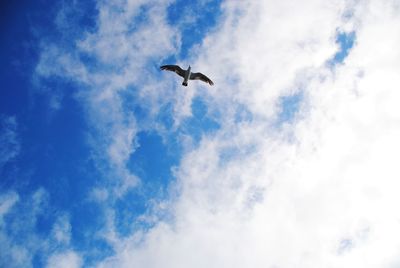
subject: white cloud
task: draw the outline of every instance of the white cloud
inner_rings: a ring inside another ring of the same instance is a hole
[[[64,244],[68,245],[70,243],[71,235],[71,225],[69,221],[69,216],[66,214],[62,214],[64,215],[59,216],[54,225],[53,224],[52,232],[54,239],[60,244]]]
[[[103,202],[107,200],[108,198],[108,193],[107,189],[101,188],[95,188],[91,191],[90,195],[89,200],[94,201]]]
[[[0,196],[0,225],[1,227],[3,223],[3,219],[4,215],[6,215],[14,205],[14,204],[18,202],[19,198],[19,197],[17,193],[12,191],[13,192],[2,193]]]
[[[178,50],[180,33],[166,23],[166,9],[169,2],[151,1],[142,22],[133,30],[132,19],[137,17],[144,2],[130,1],[118,4],[101,2],[98,7],[100,15],[96,31],[86,34],[78,43],[77,55],[51,46],[42,55],[37,70],[40,75],[64,75],[84,84],[89,90],[78,93],[87,107],[88,117],[95,130],[93,141],[94,158],[105,160],[113,168],[112,176],[120,177],[109,193],[101,187],[91,193],[100,200],[108,199],[111,192],[117,198],[136,185],[137,179],[125,166],[136,147],[135,136],[139,131],[156,126],[138,125],[132,112],[127,113],[121,93],[130,93],[149,110],[150,120],[165,103],[174,103],[174,117],[177,122],[191,114],[190,105],[194,95],[205,99],[211,112],[220,115],[221,128],[215,134],[203,135],[198,147],[186,151],[176,172],[177,182],[172,188],[179,190],[171,203],[173,220],[159,223],[146,233],[136,233],[130,237],[119,237],[115,230],[114,209],[107,207],[107,230],[103,230],[117,254],[99,263],[100,267],[202,267],[395,267],[398,262],[400,216],[397,211],[398,197],[400,111],[398,107],[400,62],[400,13],[397,1],[330,1],[310,0],[299,3],[283,1],[227,1],[222,4],[223,14],[220,23],[213,33],[207,35],[202,45],[192,49],[192,66],[207,73],[217,84],[212,88],[196,87],[194,83],[192,90],[175,92],[168,80],[160,87],[158,74],[147,66]],[[280,111],[279,98],[303,91],[304,98],[294,122],[277,129],[273,125]],[[331,69],[326,63],[331,60],[339,48],[335,42],[337,31],[356,32],[356,41],[344,63]],[[74,252],[51,257],[48,265],[56,261],[80,264],[81,259]],[[78,56],[87,53],[103,66],[95,68],[80,61]],[[245,120],[235,120],[243,109],[251,115]]]
[[[69,251],[58,254],[53,255],[48,259],[47,266],[45,267],[51,268],[55,267],[60,268],[78,268],[82,266],[82,260],[81,258],[76,252],[72,251]]]
[[[51,267],[61,267],[53,264],[59,261],[61,265],[76,265],[74,266],[63,266],[66,267],[80,267],[81,261],[78,255],[69,251],[71,235],[71,226],[69,222],[69,218],[67,214],[61,214],[53,225],[51,235],[47,237],[38,234],[38,219],[48,210],[48,192],[41,187],[29,196],[23,196],[13,191],[0,195],[0,267],[32,267],[35,254],[51,255],[49,262]],[[59,255],[59,250],[66,250],[63,254]]]
[[[155,120],[163,106],[171,103],[178,106],[180,101],[174,94],[175,90],[171,83],[160,84],[160,75],[159,64],[162,58],[178,52],[180,33],[167,23],[167,8],[171,1],[154,1],[114,1],[110,2],[98,1],[97,6],[98,16],[95,27],[75,37],[74,44],[70,44],[75,50],[70,49],[63,44],[43,43],[39,62],[36,68],[38,81],[55,76],[75,82],[79,89],[74,96],[82,103],[90,129],[87,138],[92,149],[91,154],[97,169],[102,173],[94,190],[89,193],[89,199],[99,202],[104,208],[107,219],[106,230],[99,230],[99,235],[110,241],[119,241],[118,233],[115,229],[115,202],[139,184],[140,180],[133,171],[128,168],[128,161],[139,145],[136,139],[137,132],[161,128]],[[64,6],[56,20],[61,32],[68,28],[63,24],[68,22],[67,14],[71,9]],[[133,110],[136,106],[142,109],[145,117],[139,125]],[[53,232],[60,242],[68,239],[63,230],[58,230],[57,224]],[[126,100],[132,98],[132,103]]]
[[[185,154],[177,173],[179,194],[173,208],[174,221],[159,224],[144,235],[138,234],[115,242],[116,255],[105,260],[99,267],[129,267],[133,264],[139,267],[395,267],[400,261],[398,257],[400,217],[396,206],[399,202],[398,164],[400,145],[400,110],[396,100],[400,99],[399,86],[400,56],[397,48],[400,44],[400,13],[395,1],[340,1],[328,2],[311,0],[300,3],[290,1],[228,2],[224,4],[224,20],[215,33],[207,37],[201,49],[203,59],[195,65],[200,69],[209,70],[211,77],[215,77],[217,87],[200,93],[207,99],[211,109],[225,113],[221,120],[222,128],[215,134],[203,136],[199,147]],[[303,89],[305,96],[297,120],[281,131],[270,126],[279,111],[277,101],[279,97]],[[338,28],[356,32],[356,43],[344,63],[331,71],[325,64],[336,53],[335,35]],[[239,107],[244,107],[252,113],[254,119],[237,123],[232,118]],[[344,16],[350,12],[352,17]]]
[[[104,171],[104,176],[109,178],[110,196],[120,198],[140,181],[134,173],[128,169],[127,162],[137,146],[135,138],[139,131],[157,128],[153,120],[157,115],[160,108],[167,103],[174,102],[173,89],[164,88],[156,83],[155,74],[159,72],[157,65],[161,58],[177,51],[180,34],[176,29],[168,25],[166,9],[171,1],[153,1],[137,1],[101,2],[97,4],[98,16],[96,27],[80,36],[75,36],[76,51],[65,49],[61,44],[44,44],[36,72],[42,78],[58,76],[73,80],[79,85],[80,89],[76,96],[84,105],[87,118],[92,129],[88,139],[93,148],[92,155],[98,166],[99,170]],[[132,111],[126,108],[127,106],[133,109],[135,104],[145,111],[147,118],[143,124],[138,125]],[[71,8],[63,7],[56,21],[61,31],[64,27],[62,23],[67,23],[65,15]],[[134,96],[135,103],[126,103],[126,96]],[[92,60],[91,64],[86,62],[85,58]]]

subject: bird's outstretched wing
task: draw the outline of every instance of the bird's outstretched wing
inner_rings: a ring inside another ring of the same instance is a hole
[[[182,69],[177,65],[164,65],[160,67],[161,70],[165,70],[172,71],[178,74],[179,76],[184,77],[185,75],[185,71]]]
[[[214,84],[211,79],[208,78],[208,77],[201,73],[191,73],[190,78],[190,80],[200,80],[205,82],[211,85],[211,86],[214,85]]]

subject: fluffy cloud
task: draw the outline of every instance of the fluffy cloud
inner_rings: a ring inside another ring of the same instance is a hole
[[[71,226],[70,224],[68,215],[64,214],[66,215],[61,215],[53,226],[52,233],[54,238],[57,242],[61,244],[62,243],[67,245],[70,243],[71,233]]]
[[[71,230],[71,225],[67,214],[60,215],[53,225],[50,235],[41,235],[38,231],[40,227],[39,220],[48,210],[48,193],[42,187],[28,196],[24,196],[12,191],[0,195],[0,266],[5,267],[32,267],[35,256],[38,256],[37,260],[45,263],[47,256],[49,256],[47,262],[49,267],[80,267],[82,261],[78,254],[74,252],[70,249]]]
[[[399,262],[397,254],[399,247],[399,215],[395,207],[400,201],[397,194],[399,173],[396,162],[399,157],[400,110],[396,102],[399,98],[399,52],[395,48],[400,45],[398,29],[400,25],[399,6],[393,1],[338,1],[327,3],[320,1],[308,1],[297,4],[289,1],[271,2],[224,2],[224,19],[214,34],[207,37],[199,50],[202,60],[195,66],[204,66],[216,80],[216,89],[201,92],[212,110],[225,113],[220,120],[222,128],[215,134],[203,136],[198,148],[185,154],[177,172],[179,195],[173,206],[173,222],[161,222],[147,233],[122,239],[116,248],[117,254],[103,262],[100,267],[128,267],[132,265],[152,267],[395,267]],[[278,129],[272,124],[280,110],[278,98],[301,90],[305,96],[294,122]],[[356,32],[356,43],[343,63],[331,68],[327,63],[339,49],[335,42],[337,31]],[[242,107],[250,111],[252,119],[235,121],[235,116]]]
[[[138,132],[147,128],[158,129],[151,121],[166,103],[173,103],[176,123],[191,114],[190,107],[193,96],[201,97],[221,127],[218,131],[203,135],[198,146],[184,153],[179,167],[175,169],[176,183],[172,188],[170,205],[171,221],[161,221],[145,233],[138,232],[128,237],[119,237],[114,230],[114,211],[106,207],[110,220],[107,231],[116,254],[99,263],[100,267],[252,267],[395,267],[400,261],[397,256],[399,246],[399,216],[395,207],[400,201],[397,194],[399,173],[396,162],[399,157],[400,110],[396,102],[399,98],[400,26],[399,5],[394,1],[330,1],[310,0],[299,3],[283,1],[225,1],[221,6],[223,13],[218,25],[190,55],[194,67],[207,73],[217,84],[212,88],[199,87],[176,93],[167,80],[161,88],[158,75],[147,65],[179,50],[179,31],[166,23],[166,12],[169,2],[153,1],[145,5],[141,2],[100,3],[96,32],[88,32],[76,45],[76,52],[65,52],[53,47],[43,54],[37,70],[42,76],[62,74],[83,84],[89,90],[78,93],[87,107],[88,116],[96,132],[93,140],[94,156],[109,163],[113,176],[124,178],[114,184],[113,195],[119,197],[138,181],[125,165],[136,147],[135,138]],[[303,97],[293,122],[277,127],[275,123],[282,109],[280,98],[301,93]],[[354,46],[342,64],[329,65],[340,46],[335,41],[339,32],[354,32],[356,37]],[[139,125],[134,114],[126,110],[123,94],[130,93],[148,112],[150,119]],[[81,259],[73,252],[49,259],[49,263],[58,258],[70,263],[80,264]],[[104,202],[110,196],[106,190],[99,188],[91,194]],[[98,65],[88,64],[81,60],[82,55],[94,60]]]
[[[77,268],[81,267],[82,263],[82,261],[79,255],[72,251],[68,251],[63,253],[51,256],[49,259],[46,267],[50,268],[54,267],[67,268]]]
[[[161,58],[176,52],[179,45],[180,33],[167,23],[167,11],[170,1],[155,1],[130,1],[98,2],[97,7],[98,15],[94,28],[74,35],[72,47],[64,46],[57,43],[44,43],[39,62],[36,69],[37,78],[41,79],[56,76],[69,79],[78,84],[80,89],[75,96],[84,104],[87,118],[92,130],[88,136],[88,140],[92,147],[92,155],[99,168],[109,180],[107,186],[110,190],[110,198],[120,198],[130,189],[138,185],[139,180],[133,172],[128,169],[127,162],[137,146],[135,138],[138,132],[159,127],[153,121],[161,108],[170,103],[175,101],[172,87],[162,88],[155,78],[155,74],[159,72],[158,63]],[[57,17],[57,26],[62,30],[70,22],[65,14],[69,14],[77,6],[64,6]],[[139,125],[133,111],[134,107],[139,107],[143,112],[144,118]]]
[[[33,193],[25,202],[19,202],[22,198],[15,192],[11,192],[4,194],[0,197],[1,218],[0,225],[0,265],[10,267],[31,267],[31,262],[35,253],[45,247],[46,242],[38,237],[35,232],[36,222],[44,207],[46,202],[46,193],[42,188]]]

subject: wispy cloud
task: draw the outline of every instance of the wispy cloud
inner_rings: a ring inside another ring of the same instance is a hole
[[[97,4],[98,19],[94,30],[78,33],[75,37],[73,49],[64,48],[55,44],[45,45],[37,69],[37,74],[44,78],[52,76],[60,76],[71,80],[81,85],[81,91],[77,93],[78,97],[85,105],[88,119],[93,131],[89,132],[89,141],[93,148],[93,157],[106,177],[110,178],[109,183],[112,188],[110,197],[121,197],[131,188],[137,185],[139,181],[135,174],[127,166],[127,162],[137,146],[135,138],[138,132],[157,127],[151,120],[157,115],[160,108],[167,103],[173,102],[173,91],[162,88],[156,82],[155,72],[158,72],[158,64],[161,58],[175,52],[179,43],[179,32],[166,23],[166,11],[169,1],[153,1],[139,2],[128,1],[117,3],[101,3]],[[145,123],[139,125],[132,109],[137,106],[144,111]],[[62,25],[64,20],[60,19],[57,23]],[[132,101],[128,101],[127,97],[131,97]]]
[[[3,218],[19,199],[19,197],[17,193],[13,192],[8,192],[1,195],[0,196],[0,226],[4,225],[3,224]]]
[[[38,216],[43,212],[44,205],[46,202],[46,193],[43,189],[39,189],[28,198],[23,200],[17,193],[13,192],[3,195],[0,197],[2,212],[2,218],[0,228],[0,257],[0,263],[2,266],[17,267],[31,267],[32,259],[36,252],[44,247],[45,241],[40,239],[35,230]]]
[[[190,115],[193,97],[201,97],[220,127],[215,131],[202,135],[197,143],[182,153],[180,166],[173,169],[176,180],[171,186],[171,200],[166,201],[170,215],[166,220],[157,220],[153,228],[124,236],[116,232],[116,211],[112,205],[104,206],[107,222],[103,232],[116,254],[98,263],[99,267],[130,267],[133,263],[139,267],[342,267],[387,267],[398,262],[398,218],[396,206],[400,201],[397,194],[399,173],[397,166],[400,111],[396,102],[399,98],[399,7],[392,1],[338,1],[331,2],[312,0],[299,3],[284,1],[223,2],[221,19],[213,32],[209,33],[199,46],[193,47],[189,58],[199,70],[205,70],[217,82],[214,88],[194,87],[186,91],[175,91],[170,79],[161,81],[155,67],[163,58],[179,51],[180,30],[167,24],[166,16],[169,1],[98,3],[99,17],[94,31],[87,31],[76,43],[75,50],[65,51],[54,45],[42,54],[37,70],[41,76],[62,75],[84,85],[78,95],[87,108],[87,116],[93,129],[91,133],[94,158],[106,175],[115,180],[110,191],[102,185],[93,191],[92,196],[102,201],[119,199],[140,181],[127,166],[128,159],[138,146],[135,139],[139,131],[164,129],[153,121],[167,104],[173,105],[174,118],[178,123]],[[340,50],[336,41],[338,32],[355,33],[358,38],[344,61],[331,69],[326,63]],[[297,116],[283,128],[275,128],[280,115],[282,97],[302,94],[296,109]],[[66,262],[78,264],[82,261],[78,255],[69,252],[49,260],[60,258]],[[140,107],[146,112],[145,119],[137,117],[130,107]],[[173,132],[179,134],[179,128],[176,124]],[[370,256],[367,263],[364,255]],[[243,112],[248,116],[237,116]]]
[[[68,215],[64,214],[64,215],[59,216],[52,229],[52,234],[54,238],[57,242],[62,243],[67,245],[70,243],[71,235],[71,226]]]
[[[8,117],[9,116],[0,115],[0,173],[2,170],[4,165],[9,161],[15,158],[18,154],[20,150],[20,143],[18,137],[17,128],[18,126],[16,118],[14,116]]]
[[[170,131],[160,119],[160,111],[171,110],[179,113],[180,98],[176,97],[172,81],[161,84],[159,65],[162,60],[179,52],[181,32],[167,22],[167,11],[170,1],[114,1],[97,3],[95,27],[68,36],[71,41],[67,44],[54,42],[43,43],[39,62],[36,71],[38,81],[55,78],[61,78],[77,85],[78,90],[74,95],[83,106],[88,125],[87,141],[91,148],[91,159],[100,175],[88,196],[88,200],[97,202],[101,207],[106,222],[103,229],[93,231],[97,238],[106,239],[109,244],[116,245],[114,241],[120,241],[120,234],[117,227],[119,221],[116,217],[117,204],[129,196],[133,189],[141,187],[141,179],[129,164],[131,156],[140,145],[137,139],[138,133],[145,131],[156,131],[161,137]],[[61,30],[68,27],[63,23],[68,23],[68,13],[71,7],[64,7],[57,18],[57,24]],[[56,228],[54,232],[61,242],[69,237]],[[149,222],[154,216],[141,215],[145,222]],[[126,223],[129,229],[133,229],[134,223]],[[175,119],[180,116],[170,116]],[[152,205],[142,205],[147,208]]]
[[[36,257],[36,265],[43,265],[47,263],[48,267],[81,267],[82,261],[80,256],[74,252],[70,243],[71,237],[71,225],[68,213],[60,213],[60,215],[48,230],[43,224],[43,219],[48,219],[52,216],[48,214],[49,202],[49,195],[47,191],[41,188],[26,196],[22,196],[14,191],[7,192],[0,195],[0,265],[6,267],[32,267]]]
[[[67,251],[69,252],[64,252],[59,254],[53,255],[49,258],[47,264],[46,268],[47,267],[52,268],[50,267],[70,268],[77,268],[82,267],[82,260],[80,256],[76,253],[72,251]]]
[[[140,239],[135,236],[120,241],[116,256],[105,260],[99,267],[127,267],[132,263],[148,267],[300,267],[341,266],[387,267],[399,261],[394,249],[398,247],[398,216],[394,207],[399,201],[396,193],[398,172],[395,164],[400,144],[397,138],[400,126],[396,121],[400,114],[394,100],[399,99],[398,91],[399,51],[394,49],[399,43],[399,18],[398,7],[392,2],[335,2],[309,1],[298,4],[286,1],[271,4],[264,2],[225,2],[224,7],[224,20],[216,32],[205,39],[196,66],[205,66],[218,83],[216,88],[202,93],[210,109],[221,111],[221,129],[209,135],[204,135],[198,147],[184,155],[177,172],[179,196],[173,206],[174,222],[161,222]],[[298,107],[300,115],[288,129],[276,130],[271,123],[280,112],[279,99],[299,88],[304,89],[304,98]],[[326,62],[337,53],[336,34],[341,27],[357,33],[357,41],[344,63],[333,71],[326,67]],[[253,115],[250,121],[233,122],[236,109],[245,106]],[[351,5],[353,17],[344,19]],[[371,257],[365,262],[364,253]],[[292,139],[286,139],[290,131]]]

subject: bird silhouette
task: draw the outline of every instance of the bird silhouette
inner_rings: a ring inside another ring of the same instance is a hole
[[[213,85],[214,85],[213,81],[205,75],[199,72],[195,73],[190,71],[192,70],[191,69],[190,64],[187,70],[183,70],[182,68],[177,65],[164,65],[159,68],[162,70],[166,70],[175,72],[175,73],[184,78],[184,80],[182,84],[183,86],[187,86],[188,84],[188,80],[200,80],[207,83],[212,86]]]

